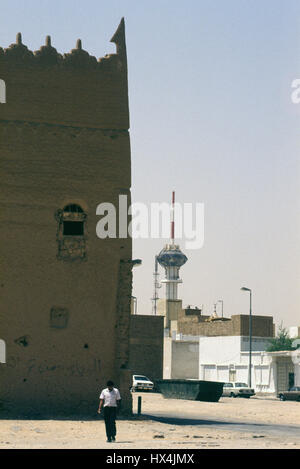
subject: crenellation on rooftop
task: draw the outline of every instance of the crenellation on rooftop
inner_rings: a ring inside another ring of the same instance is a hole
[[[32,52],[24,43],[21,33],[17,34],[16,42],[6,49],[0,48],[0,75],[6,86],[6,106],[1,106],[0,118],[2,122],[7,121],[46,124],[70,127],[93,128],[120,130],[129,129],[127,62],[124,18],[120,24],[111,41],[116,45],[117,51],[113,54],[108,54],[98,59],[87,52],[81,39],[74,41],[74,48],[68,53],[60,54],[53,45],[52,37],[47,34],[45,42],[38,51]]]
[[[82,40],[78,39],[76,43],[76,47],[69,52],[61,54],[52,46],[51,36],[47,35],[45,45],[42,45],[39,50],[32,51],[23,43],[22,34],[19,32],[16,37],[16,42],[11,44],[8,48],[0,48],[0,63],[3,62],[13,65],[20,66],[33,66],[37,65],[69,67],[89,68],[99,70],[107,69],[116,67],[119,72],[124,68],[125,72],[127,69],[126,45],[125,36],[125,24],[123,18],[116,32],[110,41],[116,45],[116,53],[110,54],[97,58],[91,55],[87,51],[83,49]]]

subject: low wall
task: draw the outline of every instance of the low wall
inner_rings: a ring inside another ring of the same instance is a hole
[[[167,380],[158,380],[156,383],[158,391],[162,393],[163,397],[168,398],[191,400],[195,400],[213,402],[218,402],[223,392],[223,384],[225,383],[219,382],[208,381],[190,380],[175,380],[169,379]]]

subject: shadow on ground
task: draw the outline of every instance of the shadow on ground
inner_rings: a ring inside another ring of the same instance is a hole
[[[78,414],[74,413],[70,414],[53,414],[31,413],[9,412],[0,412],[0,420],[21,420],[44,421],[50,420],[57,421],[75,421],[73,422],[82,421],[86,422],[99,421],[104,420],[103,415],[95,414]],[[122,414],[117,416],[117,420],[124,420],[128,421],[135,420],[150,420],[147,416],[143,415],[131,414]]]
[[[184,426],[200,426],[207,427],[212,426],[216,428],[224,427],[228,430],[256,433],[258,431],[270,436],[285,436],[289,435],[293,437],[300,435],[300,425],[281,425],[264,423],[218,420],[211,420],[208,418],[204,419],[204,418],[199,419],[195,418],[177,417],[171,417],[164,415],[143,415],[147,418],[157,422],[173,425]]]
[[[170,417],[166,416],[148,415],[144,415],[144,417],[162,423],[173,425],[192,426],[196,425],[211,426],[230,425],[243,426],[247,426],[266,427],[266,424],[260,423],[249,423],[243,422],[225,421],[221,421],[205,419],[197,419],[181,417]]]

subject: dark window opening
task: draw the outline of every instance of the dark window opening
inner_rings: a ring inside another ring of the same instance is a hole
[[[295,373],[291,372],[290,372],[288,377],[289,379],[289,389],[293,387],[295,383]]]
[[[84,232],[84,223],[79,221],[64,221],[63,224],[63,235],[68,236],[83,236]]]

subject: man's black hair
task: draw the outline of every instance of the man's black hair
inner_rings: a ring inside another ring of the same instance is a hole
[[[109,380],[108,382],[107,380],[107,386],[113,386],[114,385],[113,381]]]

